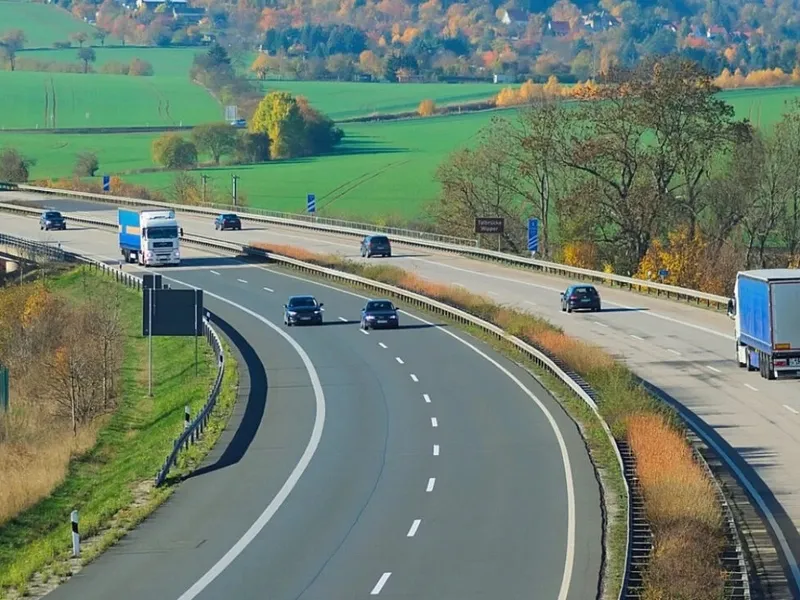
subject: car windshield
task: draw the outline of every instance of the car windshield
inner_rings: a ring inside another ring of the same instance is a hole
[[[371,243],[375,245],[386,245],[389,243],[388,238],[384,237],[375,237],[371,238]]]
[[[146,237],[149,239],[163,239],[178,238],[178,228],[173,226],[167,226],[165,227],[150,227],[146,229]]]
[[[58,212],[46,212],[44,216],[49,219],[61,218],[61,214]]]
[[[367,311],[389,311],[394,310],[392,303],[387,301],[377,301],[373,302],[369,302],[366,307]]]
[[[292,298],[289,302],[289,306],[294,308],[316,307],[316,300],[312,297],[299,297],[297,298]]]

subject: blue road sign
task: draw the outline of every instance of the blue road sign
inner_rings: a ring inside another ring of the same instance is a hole
[[[530,218],[528,221],[528,250],[532,252],[538,251],[539,245],[539,220],[535,218]]]
[[[659,276],[663,279],[664,279],[669,276],[669,271],[665,269],[661,269],[659,272]]]
[[[307,212],[310,213],[315,213],[316,209],[316,205],[315,196],[314,194],[308,194],[307,197]]]
[[[103,192],[110,192],[110,176],[108,175],[103,175],[103,181],[102,179],[103,185]]]

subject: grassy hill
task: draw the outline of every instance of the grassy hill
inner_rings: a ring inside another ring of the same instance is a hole
[[[24,31],[27,39],[26,47],[30,48],[43,47],[51,47],[54,42],[68,40],[70,35],[80,31],[87,32],[90,36],[96,30],[92,26],[76,18],[65,10],[54,5],[15,1],[8,1],[2,0],[0,4],[0,31],[15,29],[20,29]]]
[[[221,119],[223,115],[220,107],[204,89],[191,83],[187,77],[137,77],[113,75],[0,71],[0,129],[19,128],[43,128],[45,124],[45,89],[49,89],[51,80],[55,89],[56,101],[56,127],[85,127],[187,125]]]

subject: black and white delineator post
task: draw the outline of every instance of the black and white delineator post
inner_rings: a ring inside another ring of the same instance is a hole
[[[147,290],[148,298],[148,393],[149,397],[153,397],[152,386],[152,339],[153,335],[152,328],[153,298],[155,292],[152,288]]]
[[[187,429],[190,425],[191,417],[190,408],[187,404],[185,407],[184,423],[185,421],[185,429]]]
[[[72,549],[73,557],[80,557],[80,549],[79,520],[78,510],[73,510],[71,513],[71,520],[72,542]]]

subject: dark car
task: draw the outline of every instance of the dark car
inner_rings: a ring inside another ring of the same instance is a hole
[[[391,247],[388,237],[381,235],[371,235],[365,237],[362,241],[360,251],[362,257],[370,258],[370,257],[378,255],[386,257],[391,257],[392,254]]]
[[[361,329],[380,328],[399,328],[398,312],[393,303],[387,300],[369,300],[361,311]]]
[[[574,310],[589,310],[593,312],[601,310],[601,301],[600,296],[595,287],[590,285],[574,285],[567,288],[565,292],[561,294],[561,310],[570,313]]]
[[[294,296],[289,298],[288,303],[284,305],[284,324],[288,326],[299,324],[322,324],[323,320],[323,303],[318,303],[314,296]]]
[[[59,230],[66,230],[66,220],[59,211],[46,211],[41,214],[39,223],[40,225],[40,230],[44,230],[46,231],[54,229]]]
[[[214,223],[215,225],[215,230],[223,230],[228,229],[237,230],[241,230],[241,222],[239,217],[234,214],[222,214],[217,216]]]

